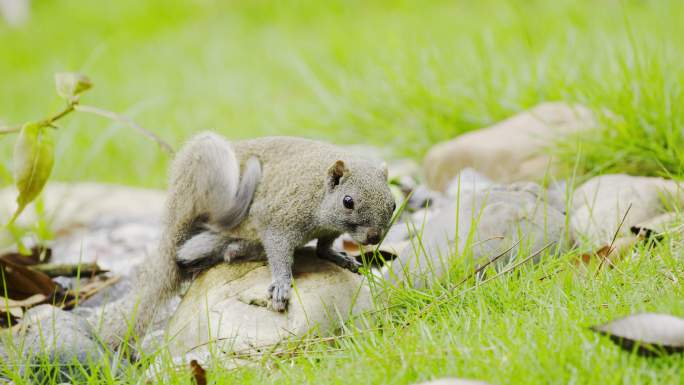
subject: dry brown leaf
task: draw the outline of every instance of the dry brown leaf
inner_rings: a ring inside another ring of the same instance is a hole
[[[23,317],[25,310],[31,307],[48,302],[49,298],[43,294],[36,294],[28,298],[19,301],[8,298],[4,298],[0,299],[0,327],[7,327],[15,324]]]
[[[0,266],[2,274],[3,284],[0,290],[0,296],[18,300],[22,300],[30,297],[36,294],[42,294],[46,296],[51,297],[60,291],[60,287],[53,282],[48,276],[40,272],[32,270],[30,268],[5,260],[0,260]]]
[[[109,271],[101,269],[97,263],[62,264],[44,263],[46,264],[38,264],[30,266],[31,269],[42,272],[50,277],[64,276],[65,277],[90,277],[107,272]]]
[[[348,252],[348,254],[358,260],[356,261],[370,263],[371,265],[382,266],[384,262],[391,261],[398,257],[402,250],[409,245],[410,241],[403,241],[405,242],[391,243],[382,243],[379,247],[373,246],[364,247],[362,248],[357,245],[357,248],[355,252]],[[375,253],[376,249],[379,256],[378,258]]]
[[[20,265],[25,266],[29,266],[41,263],[44,263],[50,260],[52,253],[51,249],[43,246],[37,245],[30,249],[31,253],[27,255],[16,252],[8,252],[0,255],[0,260],[4,260]]]
[[[204,368],[195,360],[190,361],[190,366],[193,377],[194,383],[197,385],[206,385],[207,383],[206,376],[206,372]]]
[[[607,244],[602,246],[592,253],[587,253],[581,254],[575,264],[589,264],[594,260],[599,261],[600,265],[607,265],[614,268],[614,263],[618,262],[630,254],[636,244],[644,240],[644,237],[640,235],[633,235],[616,238],[612,245]]]

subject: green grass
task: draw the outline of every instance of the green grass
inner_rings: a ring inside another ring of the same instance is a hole
[[[367,143],[386,146],[398,154],[419,158],[432,143],[489,124],[548,99],[585,103],[596,110],[607,109],[622,117],[625,123],[611,125],[583,148],[585,171],[614,170],[653,174],[682,171],[682,127],[684,120],[684,25],[679,21],[684,8],[681,1],[427,2],[301,1],[272,3],[265,1],[131,1],[103,2],[49,1],[35,2],[34,19],[21,30],[0,29],[0,119],[13,124],[40,117],[61,107],[52,87],[52,76],[55,71],[80,70],[90,75],[97,86],[84,101],[129,114],[176,145],[197,130],[213,128],[234,139],[279,133],[323,138],[342,143]],[[163,187],[167,157],[130,129],[94,117],[69,117],[60,136],[56,177],[65,180],[89,179]],[[0,159],[9,160],[10,144],[2,138]]]
[[[605,121],[601,131],[581,144],[580,154],[564,144],[551,150],[570,165],[579,157],[579,175],[613,171],[647,175],[683,176],[684,120],[684,2],[678,1],[373,1],[213,1],[207,0],[150,2],[131,0],[112,1],[34,0],[33,21],[18,31],[0,25],[0,119],[11,125],[42,117],[62,107],[51,86],[54,71],[77,70],[89,74],[96,85],[83,101],[127,114],[176,145],[197,130],[213,128],[232,138],[282,134],[322,138],[341,143],[369,143],[389,149],[397,156],[420,158],[432,143],[490,124],[544,101],[580,102],[598,111],[608,110],[621,119]],[[441,293],[396,292],[397,307],[378,316],[380,330],[346,337],[333,344],[315,344],[306,354],[269,360],[269,365],[228,371],[212,370],[210,380],[243,384],[358,383],[405,384],[441,375],[477,378],[496,384],[607,384],[684,383],[681,356],[647,360],[620,351],[606,339],[587,331],[587,326],[636,311],[661,311],[684,316],[683,261],[680,238],[597,275],[579,273],[568,255],[557,261],[545,261],[468,291],[429,311],[424,318],[401,328]],[[92,180],[163,187],[168,157],[131,129],[89,116],[75,115],[65,120],[58,134],[57,180]],[[11,137],[0,137],[0,183],[9,183]],[[142,372],[134,366],[119,382],[133,382]],[[89,382],[115,382],[109,374],[97,374]],[[172,376],[175,382],[188,383],[187,371]],[[562,266],[563,271],[539,280]]]

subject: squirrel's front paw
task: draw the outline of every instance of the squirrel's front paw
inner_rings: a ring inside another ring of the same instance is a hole
[[[317,254],[320,258],[328,260],[343,268],[352,271],[350,272],[358,273],[361,266],[363,265],[354,258],[349,256],[345,253],[336,251],[331,249],[327,249],[329,250],[321,251]]]
[[[271,299],[271,307],[274,311],[281,312],[286,311],[289,301],[290,297],[291,285],[291,281],[275,281],[271,283],[268,289],[269,295]]]

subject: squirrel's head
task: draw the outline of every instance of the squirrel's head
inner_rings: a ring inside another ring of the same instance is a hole
[[[349,234],[356,241],[365,245],[379,243],[389,226],[391,218],[396,207],[394,198],[390,191],[387,181],[387,169],[383,166],[379,166],[367,161],[354,161],[347,163],[341,160],[337,160],[328,168],[326,176],[326,192],[322,203],[320,219],[326,227]]]

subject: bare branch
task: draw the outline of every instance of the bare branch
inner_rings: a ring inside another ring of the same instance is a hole
[[[93,114],[117,121],[139,131],[150,139],[154,141],[164,150],[169,154],[173,154],[174,151],[170,144],[165,141],[155,133],[142,127],[130,118],[107,110],[92,106],[78,104],[74,106],[76,111],[89,113]]]

